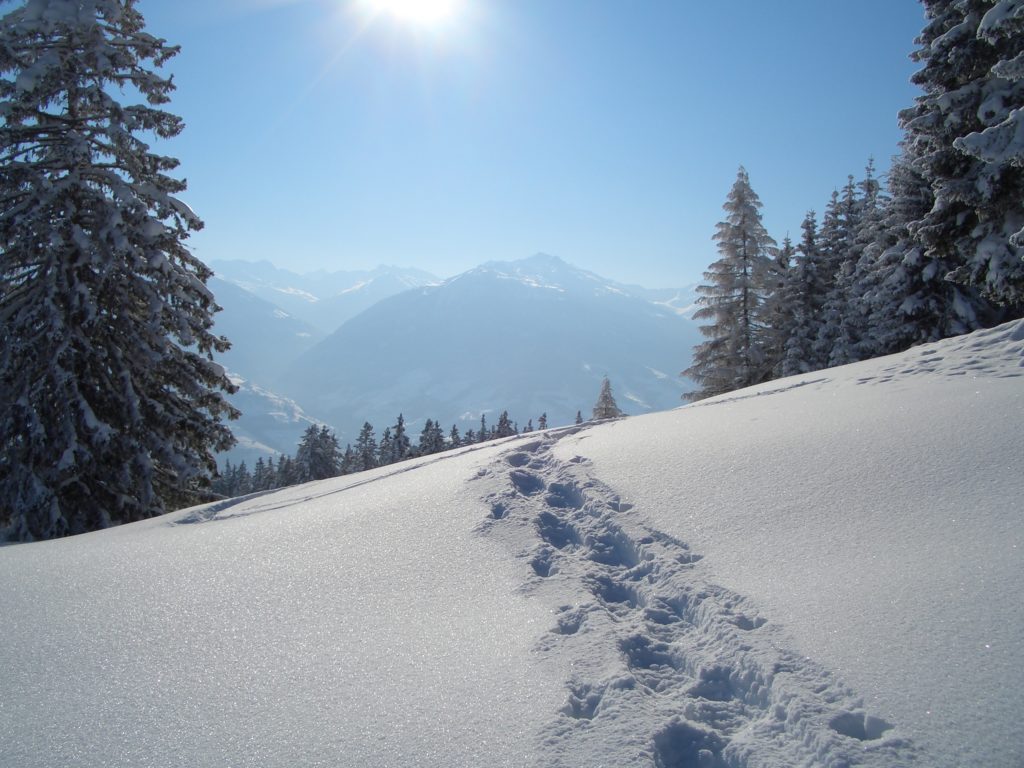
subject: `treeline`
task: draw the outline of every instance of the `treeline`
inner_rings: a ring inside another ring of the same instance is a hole
[[[295,456],[282,455],[275,464],[273,457],[259,458],[251,471],[244,462],[234,466],[226,460],[224,468],[212,483],[211,492],[223,497],[232,497],[345,475],[391,464],[407,459],[429,455],[497,439],[549,429],[547,413],[541,413],[535,429],[532,417],[521,431],[505,409],[494,426],[487,426],[486,414],[482,414],[478,430],[470,429],[463,435],[454,424],[446,435],[439,422],[427,418],[415,446],[410,442],[403,414],[399,414],[395,424],[385,428],[378,442],[373,426],[365,421],[354,444],[348,444],[342,451],[335,432],[325,425],[308,427],[300,441]],[[625,416],[615,401],[609,379],[604,376],[597,400],[592,410],[591,421],[599,421]],[[584,420],[581,411],[577,411],[575,423],[582,424]]]
[[[373,426],[368,422],[364,423],[354,443],[341,448],[335,432],[326,426],[311,425],[304,433],[294,456],[282,455],[275,464],[273,457],[259,458],[251,471],[244,461],[236,466],[226,461],[223,469],[213,482],[211,490],[220,496],[231,497],[344,475],[392,464],[407,459],[439,453],[457,448],[548,428],[547,413],[540,414],[535,428],[532,417],[521,431],[517,423],[511,420],[507,411],[503,411],[494,426],[488,426],[485,414],[481,416],[479,429],[469,429],[462,435],[455,424],[446,432],[437,421],[427,419],[414,445],[407,432],[404,417],[400,413],[394,425],[386,427],[378,440]],[[577,411],[577,423],[582,423],[582,414]]]
[[[726,216],[715,233],[720,258],[705,271],[696,319],[707,321],[700,330],[708,339],[695,349],[692,365],[684,373],[699,384],[691,399],[704,398],[781,377],[880,356],[1024,316],[1024,102],[1024,16],[993,8],[987,14],[966,3],[936,0],[925,5],[928,19],[913,57],[923,65],[912,79],[924,92],[898,116],[905,135],[884,186],[877,180],[870,162],[860,182],[852,178],[832,195],[820,219],[813,210],[806,213],[796,245],[787,236],[779,247],[761,225],[760,202],[742,167],[724,205]]]

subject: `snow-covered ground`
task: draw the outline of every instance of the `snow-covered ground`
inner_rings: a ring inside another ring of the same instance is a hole
[[[203,508],[67,540],[0,548],[0,766],[645,766],[711,768],[727,766],[1020,766],[1024,761],[1019,722],[1024,706],[1024,321],[873,361],[775,382],[670,412],[540,434]]]

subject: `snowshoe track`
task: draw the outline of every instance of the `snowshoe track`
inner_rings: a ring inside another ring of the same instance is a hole
[[[553,626],[538,643],[537,652],[572,658],[564,705],[539,737],[545,766],[631,765],[664,768],[738,768],[742,766],[821,766],[829,768],[912,765],[920,761],[916,747],[893,734],[893,725],[865,712],[858,698],[828,671],[786,649],[784,633],[766,621],[746,598],[709,583],[700,568],[701,557],[681,541],[644,525],[642,514],[588,474],[587,459],[557,460],[551,447],[572,429],[516,446],[481,476],[507,477],[507,485],[485,498],[491,512],[479,527],[483,534],[501,539],[530,565],[523,589],[553,596],[584,595],[583,599],[558,607]]]

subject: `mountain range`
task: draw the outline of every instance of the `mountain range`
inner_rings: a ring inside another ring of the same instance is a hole
[[[439,282],[437,277],[421,270],[389,266],[380,266],[372,270],[316,271],[303,274],[278,267],[266,261],[223,260],[210,262],[210,266],[219,278],[235,285],[281,309],[295,319],[315,328],[321,336],[334,331],[343,323],[379,301],[408,289]]]
[[[622,410],[635,414],[676,407],[689,384],[679,376],[700,336],[692,317],[696,289],[650,289],[622,284],[575,267],[554,256],[539,255],[513,262],[490,262],[449,279],[430,281],[428,273],[384,267],[364,273],[299,275],[263,262],[215,262],[218,276],[211,284],[223,309],[216,324],[234,343],[224,362],[246,385],[234,399],[244,416],[232,426],[242,444],[231,455],[253,461],[259,451],[291,452],[308,423],[323,422],[337,430],[343,443],[353,441],[360,426],[369,421],[379,433],[402,413],[413,435],[427,418],[465,430],[478,429],[482,416],[492,425],[504,409],[522,428],[545,412],[551,425],[572,422],[578,410],[587,418],[606,374]],[[341,318],[361,302],[370,304],[326,335],[314,316]],[[324,303],[333,311],[310,309]],[[371,303],[371,295],[390,294]]]

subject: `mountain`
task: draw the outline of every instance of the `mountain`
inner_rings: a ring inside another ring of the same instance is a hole
[[[291,766],[473,768],[621,766],[937,768],[1024,766],[1019,720],[1024,708],[1024,574],[1020,501],[1024,496],[1024,320],[887,357],[772,382],[667,412],[539,433],[274,492],[184,510],[147,521],[61,540],[0,547],[0,734],[0,765],[24,768]]]
[[[436,277],[420,270],[382,265],[372,270],[340,271],[322,270],[301,274],[277,267],[266,261],[223,260],[210,262],[210,266],[219,277],[279,307],[292,316],[316,328],[322,336],[332,332],[347,320],[383,299],[406,290],[437,282]]]
[[[222,311],[215,314],[215,332],[228,338],[232,345],[231,349],[218,357],[218,361],[232,372],[236,372],[248,379],[268,381],[280,375],[296,358],[323,338],[325,334],[313,326],[294,317],[281,308],[230,282],[213,276],[207,283]]]
[[[447,427],[456,422],[461,431],[478,427],[483,412],[492,424],[503,409],[523,427],[546,411],[549,424],[571,423],[579,409],[588,417],[605,374],[610,377],[620,408],[634,414],[676,407],[688,385],[676,373],[686,366],[699,334],[695,323],[672,307],[655,303],[630,288],[569,265],[555,257],[541,255],[515,262],[492,262],[437,284],[402,293],[380,302],[349,321],[302,356],[273,385],[346,434],[342,439],[349,442],[364,420],[376,425],[379,432],[402,412],[412,427],[431,417]]]
[[[258,458],[277,457],[283,454],[294,455],[301,436],[310,425],[323,423],[307,414],[299,404],[292,400],[231,373],[232,382],[239,388],[237,392],[229,396],[230,402],[241,411],[241,418],[228,423],[237,441],[235,448],[218,455],[218,462],[229,461],[237,465],[244,461],[251,470]]]

